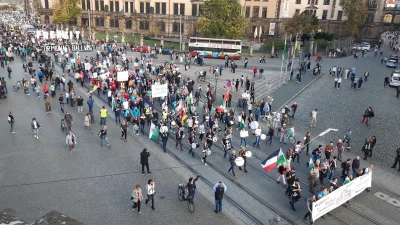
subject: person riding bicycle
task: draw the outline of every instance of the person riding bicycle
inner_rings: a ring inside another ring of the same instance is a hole
[[[193,200],[195,195],[196,186],[195,182],[197,181],[200,176],[201,175],[197,175],[196,178],[191,177],[189,178],[189,182],[187,184],[188,194],[188,198],[190,195],[192,200]]]

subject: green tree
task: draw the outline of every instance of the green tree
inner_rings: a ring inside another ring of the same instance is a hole
[[[369,13],[365,0],[341,0],[339,5],[342,7],[344,14],[347,18],[346,25],[346,30],[349,35],[354,35],[358,34],[362,25],[365,24],[367,18]]]
[[[308,11],[305,11],[300,14],[295,15],[284,23],[285,29],[285,33],[295,35],[300,31],[304,34],[308,34],[312,32],[316,32],[316,31],[318,27],[318,20],[316,16],[312,13]]]
[[[54,22],[62,24],[67,24],[75,20],[82,11],[82,9],[81,8],[77,6],[79,0],[59,0],[54,8],[53,13]]]
[[[198,32],[200,33],[202,37],[215,38],[240,39],[244,36],[245,28],[249,21],[241,14],[241,6],[238,0],[209,0],[204,2],[203,11],[196,23],[196,27]]]

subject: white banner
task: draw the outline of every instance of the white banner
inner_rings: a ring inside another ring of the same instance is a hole
[[[372,171],[364,175],[354,179],[347,184],[340,187],[331,193],[325,196],[319,200],[313,203],[312,208],[312,220],[314,221],[322,216],[327,213],[340,206],[357,195],[359,194],[367,188],[371,187],[372,179]]]
[[[122,72],[117,72],[117,81],[121,82],[122,81],[128,81],[128,75],[129,77],[128,71],[120,71]]]
[[[91,67],[90,63],[84,63],[85,70],[89,70],[88,71],[92,68]]]
[[[152,87],[152,95],[153,99],[155,97],[164,97],[168,95],[168,83],[164,83],[166,84],[153,84]]]
[[[283,0],[282,2],[282,6],[283,10],[282,13],[281,18],[289,18],[289,0]]]
[[[274,23],[270,23],[269,30],[269,35],[274,35],[275,31],[276,24]]]

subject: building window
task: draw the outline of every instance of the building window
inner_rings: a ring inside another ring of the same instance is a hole
[[[160,14],[160,3],[155,3],[155,14]]]
[[[109,22],[110,27],[120,28],[119,27],[119,20],[117,19],[110,19]]]
[[[324,0],[323,3],[323,5],[330,5],[330,0]]]
[[[308,5],[318,5],[318,0],[308,0]]]
[[[322,20],[326,20],[327,18],[328,10],[323,10],[322,15]]]
[[[299,15],[300,13],[300,9],[296,9],[295,12],[296,15]]]
[[[45,20],[45,24],[50,24],[50,21],[49,16],[46,15],[44,18]]]
[[[344,11],[338,11],[337,18],[337,20],[341,21],[342,20],[343,12]]]
[[[178,3],[174,3],[173,8],[173,13],[174,15],[178,15],[178,10],[179,6]]]
[[[140,13],[145,13],[144,8],[144,2],[140,2]]]
[[[161,32],[165,32],[166,30],[166,25],[164,21],[160,21],[162,22],[158,22],[158,27],[159,27]]]
[[[86,3],[87,10],[91,10],[91,0],[87,0],[87,5]]]
[[[301,0],[296,0],[296,4],[301,4]]]
[[[134,6],[133,2],[130,2],[130,12],[133,13],[134,11]]]
[[[149,22],[147,21],[140,21],[139,24],[139,29],[142,30],[149,30]]]
[[[400,23],[400,15],[396,15],[393,21],[393,23],[397,23],[396,24]]]
[[[82,4],[82,9],[85,10],[86,6],[85,2],[86,3],[85,1],[87,0],[82,0],[81,6]],[[47,1],[48,4],[48,0],[47,0],[46,0],[45,1],[45,5],[46,3],[46,1]]]
[[[245,17],[248,17],[246,18],[250,17],[250,7],[248,6],[246,6],[245,11]]]
[[[385,14],[383,20],[384,23],[392,23],[393,15],[391,14]]]
[[[95,21],[95,25],[101,27],[105,26],[104,25],[104,18],[96,18]]]
[[[173,32],[175,32],[179,33],[181,28],[181,32],[184,33],[184,25],[183,21],[181,27],[180,28],[180,23],[178,22],[174,22],[173,25]]]
[[[129,4],[130,3],[126,2],[124,4],[124,12],[127,13],[129,12]]]
[[[259,2],[261,0],[254,0],[255,2]]]
[[[104,11],[105,7],[104,9],[104,1],[100,1],[100,10],[103,11]]]
[[[267,7],[263,7],[262,12],[262,18],[267,18],[267,14],[268,8]]]
[[[112,1],[109,2],[110,8],[110,12],[114,12],[114,2]]]
[[[195,4],[192,4],[192,16],[197,16],[197,6],[199,5]]]
[[[119,1],[115,1],[115,11],[118,12],[120,11],[119,5]]]
[[[150,2],[146,2],[146,14],[150,14],[151,13],[150,6]]]
[[[97,1],[95,1],[95,11],[99,11],[99,2]]]
[[[263,0],[263,2],[268,2],[268,0]]]
[[[162,3],[161,8],[161,13],[162,15],[166,15],[166,3]]]
[[[185,14],[185,4],[180,4],[180,15],[184,16]]]
[[[128,29],[132,29],[132,20],[127,20],[125,24],[125,28]]]
[[[255,17],[253,18],[259,17],[259,7],[257,6],[253,6],[253,12],[252,17]]]
[[[44,1],[45,5],[45,9],[49,9],[49,1],[47,0]]]

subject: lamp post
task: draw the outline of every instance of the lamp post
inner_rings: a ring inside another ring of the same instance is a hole
[[[214,94],[213,99],[214,97],[214,104],[216,101],[216,92],[218,81],[218,73],[215,72],[214,74],[215,80]],[[213,70],[212,72],[214,72]]]

